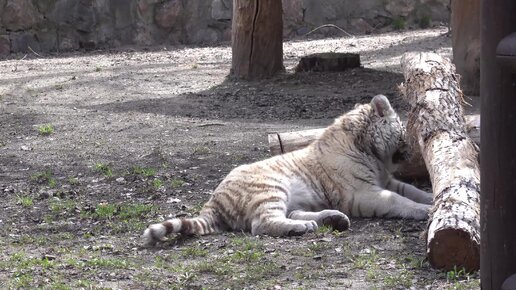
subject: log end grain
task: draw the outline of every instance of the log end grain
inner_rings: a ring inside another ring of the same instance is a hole
[[[352,53],[317,53],[302,57],[299,62],[295,69],[296,72],[306,72],[310,71],[317,72],[328,72],[343,71],[347,69],[352,68],[360,67],[360,55]]]
[[[448,228],[436,232],[435,235],[428,245],[427,255],[430,263],[434,268],[441,269],[447,271],[464,268],[466,271],[470,272],[479,270],[480,266],[480,245],[465,231],[458,229]]]

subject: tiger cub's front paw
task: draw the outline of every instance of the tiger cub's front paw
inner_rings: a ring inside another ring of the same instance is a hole
[[[308,221],[300,221],[295,224],[292,229],[288,232],[288,236],[296,236],[303,235],[303,234],[317,231],[318,227],[317,222],[316,222],[312,220]]]

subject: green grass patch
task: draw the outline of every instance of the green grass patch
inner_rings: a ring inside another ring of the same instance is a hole
[[[31,176],[31,180],[39,184],[45,184],[50,187],[53,188],[57,186],[57,181],[54,177],[54,173],[50,170],[45,170],[47,171],[35,173]]]
[[[132,173],[137,175],[141,175],[148,178],[156,176],[157,170],[153,168],[149,168],[136,166],[134,167],[133,167],[131,171]]]
[[[153,187],[156,189],[160,189],[163,185],[163,181],[161,179],[157,178],[153,180],[152,183]]]
[[[378,271],[378,267],[377,265],[373,265],[369,267],[366,272],[366,281],[375,281],[378,279],[379,275]]]
[[[176,188],[178,188],[184,185],[185,183],[185,181],[179,178],[173,178],[171,181],[171,187],[175,189]]]
[[[69,177],[68,179],[68,183],[73,186],[81,185],[80,184],[80,182],[78,178],[74,177]]]
[[[68,213],[72,213],[73,211],[77,209],[77,204],[75,201],[67,199],[60,199],[56,198],[52,200],[51,200],[48,205],[50,210],[53,214],[60,215]]]
[[[405,20],[401,17],[397,17],[393,19],[392,25],[395,30],[401,30],[405,29],[406,24]]]
[[[105,268],[112,269],[127,269],[131,267],[133,263],[127,262],[129,261],[123,259],[107,258],[92,258],[94,259],[87,260],[85,263],[86,266],[91,267]]]
[[[276,276],[278,275],[279,267],[276,263],[269,261],[260,261],[262,262],[256,264],[253,266],[248,268],[247,272],[247,276],[246,278],[251,282],[253,282]]]
[[[40,267],[43,269],[49,269],[55,267],[55,261],[49,260],[47,258],[43,258],[29,257],[24,253],[20,252],[16,252],[11,255],[9,259],[9,264],[13,269],[20,270],[26,270],[36,266]]]
[[[238,250],[233,254],[232,259],[232,261],[237,262],[252,262],[257,261],[264,257],[264,253],[260,251],[252,250]]]
[[[93,217],[97,219],[112,219],[117,211],[117,206],[113,204],[98,204],[95,209],[94,212]]]
[[[29,287],[34,279],[34,278],[31,273],[25,273],[15,272],[9,284],[9,289],[29,289]]]
[[[194,149],[193,154],[198,155],[206,155],[211,153],[211,149],[207,146],[203,145],[201,146],[199,146]]]
[[[410,268],[415,269],[420,269],[425,268],[425,266],[427,263],[425,257],[407,256],[405,257],[404,257],[400,260],[398,259],[396,260],[398,264],[403,265],[408,264]]]
[[[33,203],[33,198],[29,196],[23,195],[16,195],[17,203],[21,205],[21,206],[25,208],[29,208],[33,206],[34,202]]]
[[[60,232],[56,234],[55,233],[54,237],[61,241],[66,240],[71,240],[77,237],[76,236],[76,235],[72,233],[68,232]]]
[[[259,240],[254,237],[246,236],[240,237],[242,236],[235,236],[231,239],[231,243],[236,247],[246,249],[244,250],[256,249],[258,248],[263,249],[263,242]]]
[[[454,269],[447,272],[446,273],[446,277],[449,282],[454,282],[466,279],[468,279],[468,278],[470,274],[463,268],[457,268],[455,265]]]
[[[392,274],[388,276],[384,277],[383,281],[385,285],[389,288],[396,288],[400,286],[403,286],[404,288],[408,288],[412,287],[413,283],[412,281],[414,277],[414,274],[410,271],[406,269],[402,269],[400,272]]]
[[[148,270],[144,270],[144,271],[134,274],[134,280],[142,285],[144,289],[163,289],[167,287],[167,285],[169,289],[170,287],[166,281],[162,280],[158,277],[155,276],[153,272]]]
[[[480,279],[476,278],[473,278],[473,274],[468,272],[463,268],[454,267],[454,269],[446,272],[446,277],[447,281],[450,285],[449,289],[455,290],[476,289],[480,288]]]
[[[196,204],[191,206],[191,207],[187,209],[187,213],[188,212],[193,215],[198,215],[203,208],[205,203],[204,202],[200,202]]]
[[[96,163],[95,166],[95,170],[101,173],[108,178],[113,176],[113,170],[109,165],[102,163]]]
[[[256,286],[261,289],[271,287],[271,285],[265,287],[263,283],[268,283],[281,272],[280,266],[277,262],[269,260],[264,250],[264,246],[262,241],[253,237],[241,236],[238,235],[231,238],[230,250],[222,255],[216,255],[213,260],[209,254],[208,258],[200,261],[191,266],[188,271],[199,276],[216,275],[221,283],[217,285],[221,289],[241,289],[251,285]]]
[[[316,232],[318,234],[323,234],[330,233],[334,230],[333,229],[331,226],[323,225],[321,226],[319,226]]]
[[[153,205],[145,204],[123,204],[119,206],[119,210],[118,214],[120,218],[124,220],[128,220],[134,218],[140,218],[143,216],[150,214],[154,209]]]
[[[379,257],[376,251],[376,250],[373,249],[363,254],[356,255],[351,258],[353,264],[353,268],[358,269],[365,269],[374,265],[377,265]]]
[[[422,17],[418,19],[418,24],[420,28],[424,29],[430,27],[431,23],[431,18],[427,15],[423,15]]]
[[[141,232],[146,226],[143,218],[154,212],[154,208],[152,205],[142,204],[115,204],[104,203],[96,205],[93,211],[81,211],[81,217],[86,218],[90,218],[102,221],[109,221],[110,225],[109,229],[114,234],[129,232]]]
[[[80,269],[86,268],[109,269],[128,269],[134,267],[134,263],[131,262],[124,259],[118,258],[105,258],[96,257],[89,259],[83,259],[69,258],[64,262],[69,266]]]
[[[38,235],[30,234],[32,235],[26,235],[24,234],[19,237],[15,242],[15,243],[19,243],[21,245],[32,245],[43,246],[48,245],[49,240],[50,240],[48,236]]]
[[[311,243],[307,246],[308,250],[314,253],[320,253],[330,248],[330,244],[325,242],[315,242],[315,241]]]
[[[49,289],[54,290],[72,290],[76,288],[74,288],[69,286],[65,283],[63,282],[54,282],[50,284]]]
[[[196,271],[197,271],[202,274],[213,274],[218,276],[222,276],[227,275],[236,271],[233,266],[235,265],[230,263],[229,264],[226,260],[220,259],[219,260],[211,261],[203,261],[199,263],[195,266]]]
[[[201,247],[195,246],[189,246],[191,247],[186,247],[182,249],[182,252],[184,256],[189,257],[206,257],[208,254],[208,250],[200,248]]]
[[[38,132],[40,135],[47,136],[52,134],[53,132],[54,134],[54,126],[51,124],[46,124],[38,126]]]
[[[209,282],[207,286],[219,289],[244,289],[251,286],[261,289],[270,288],[274,285],[272,281],[283,271],[277,261],[273,261],[265,254],[263,241],[257,238],[245,235],[230,235],[230,240],[228,246],[213,252],[209,251],[202,245],[195,244],[191,245],[182,245],[179,254],[166,254],[155,257],[153,265],[148,270],[148,276],[138,274],[133,277],[148,288],[155,287],[157,273],[174,273],[174,282],[167,284],[160,284],[159,287],[169,289],[177,289],[202,288],[199,284],[199,277],[203,281],[209,280],[215,283]]]
[[[242,238],[232,238],[232,243],[234,244],[236,249],[230,257],[231,262],[244,262],[248,263],[257,261],[263,258],[265,253],[264,254],[263,244],[261,241],[254,239],[246,237]]]

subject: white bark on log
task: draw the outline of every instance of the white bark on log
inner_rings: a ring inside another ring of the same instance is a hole
[[[321,135],[325,128],[314,129],[298,131],[294,132],[274,133],[269,134],[268,137],[269,146],[271,154],[276,155],[293,151],[307,146]],[[403,179],[411,179],[428,178],[428,172],[419,148],[411,154],[412,158],[404,162],[402,162],[395,173],[396,177]],[[466,118],[466,127],[469,137],[478,145],[480,142],[480,115],[468,115]]]
[[[406,82],[401,86],[404,97],[412,105],[407,124],[407,137],[421,150],[432,183],[434,202],[427,229],[427,256],[430,263],[434,268],[449,270],[462,267],[469,271],[478,270],[480,261],[479,249],[480,241],[480,172],[478,160],[478,147],[466,134],[465,120],[461,103],[463,95],[460,89],[454,67],[450,60],[433,53],[407,53],[402,57],[401,64]]]

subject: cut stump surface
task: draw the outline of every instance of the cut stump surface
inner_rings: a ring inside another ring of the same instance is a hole
[[[310,71],[315,72],[330,72],[343,71],[347,69],[353,68],[360,67],[360,55],[352,53],[317,53],[302,57],[296,67],[296,72],[306,72]]]

